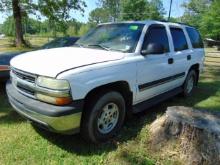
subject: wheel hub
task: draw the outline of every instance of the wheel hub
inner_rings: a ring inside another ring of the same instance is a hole
[[[102,113],[101,113],[97,123],[99,132],[103,134],[106,134],[112,131],[115,127],[118,121],[119,115],[119,110],[118,106],[114,103],[108,103],[107,106],[106,104],[102,110]]]

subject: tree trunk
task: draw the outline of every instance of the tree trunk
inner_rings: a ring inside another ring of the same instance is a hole
[[[181,160],[182,164],[187,165],[209,165],[220,164],[220,113],[210,112],[203,110],[204,111],[195,110],[191,108],[181,107],[169,107],[165,115],[158,119],[153,122],[150,127],[150,143],[151,149],[157,152],[160,156],[163,155],[166,157],[172,157],[172,159]]]
[[[15,43],[16,47],[27,46],[25,41],[23,37],[22,24],[22,18],[21,9],[19,5],[20,1],[19,3],[19,0],[12,0],[13,15],[15,22],[15,28],[16,36]]]

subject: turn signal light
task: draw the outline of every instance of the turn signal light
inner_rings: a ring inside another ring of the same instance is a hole
[[[56,105],[60,105],[60,106],[62,105],[66,105],[72,102],[72,99],[69,97],[56,97],[48,96],[43,94],[37,93],[36,96],[38,100],[49,103]]]

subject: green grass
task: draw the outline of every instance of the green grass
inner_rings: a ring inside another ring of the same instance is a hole
[[[46,131],[34,128],[25,120],[15,113],[8,103],[3,86],[0,87],[0,164],[72,164],[110,164],[114,165],[129,164],[149,165],[154,164],[180,164],[181,162],[171,156],[167,157],[166,155],[158,155],[149,149],[148,144],[149,130],[149,126],[157,117],[163,115],[167,107],[176,105],[191,106],[200,109],[204,109],[212,111],[220,111],[220,67],[211,65],[207,65],[204,72],[201,77],[198,87],[192,96],[188,98],[184,98],[177,96],[132,117],[127,120],[119,136],[105,144],[95,145],[84,142],[80,136],[76,135],[71,136],[54,134]],[[219,59],[215,58],[217,54],[209,53],[208,56],[214,56],[215,62],[220,62],[220,53],[218,53]],[[205,61],[212,61],[213,57],[207,57]]]
[[[24,40],[27,40],[31,47],[30,48],[26,48],[22,47],[18,48],[14,46],[13,45],[13,38],[9,37],[3,38],[5,39],[0,39],[0,52],[8,52],[25,51],[29,51],[37,48],[52,40],[54,38],[43,37],[33,36],[29,36],[24,38],[26,39]]]

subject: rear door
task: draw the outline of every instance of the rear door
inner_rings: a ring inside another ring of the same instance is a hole
[[[198,63],[200,63],[200,71],[203,67],[204,57],[205,54],[203,42],[201,37],[199,33],[195,28],[186,26],[186,28],[185,28],[187,32],[189,39],[191,42],[192,55],[191,63],[193,64]]]
[[[170,58],[173,59],[172,70],[173,68],[174,75],[176,78],[177,79],[173,82],[173,86],[176,87],[181,86],[184,82],[188,69],[191,65],[192,54],[193,52],[190,48],[189,42],[187,38],[186,37],[186,32],[184,28],[178,27],[170,26],[170,34],[172,41],[172,48]]]

